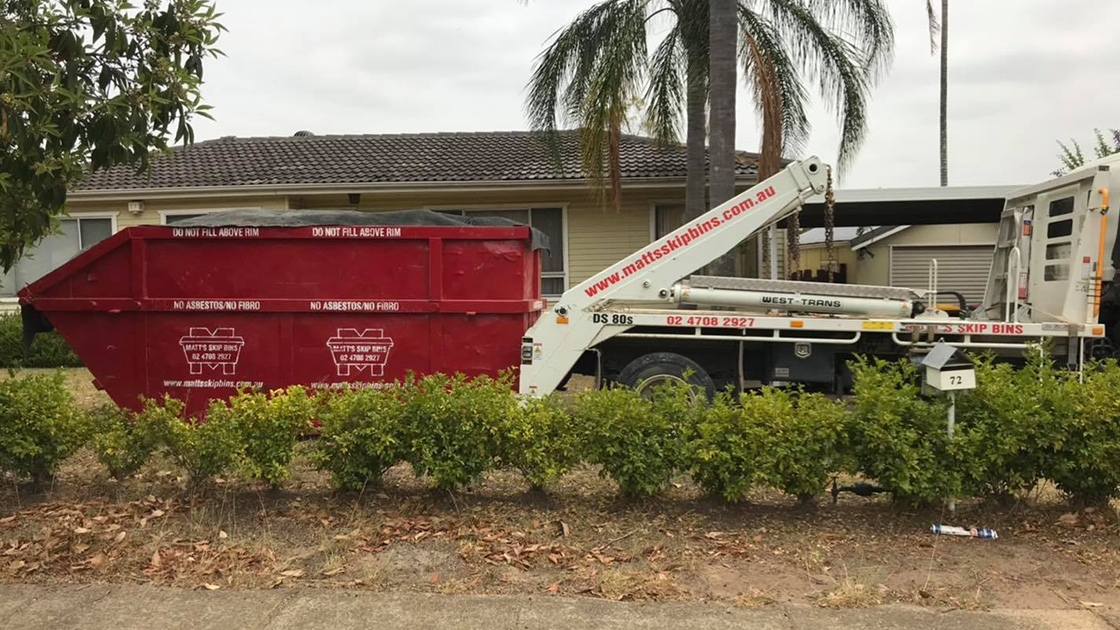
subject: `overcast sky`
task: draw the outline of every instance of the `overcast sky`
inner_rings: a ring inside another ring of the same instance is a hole
[[[525,129],[524,90],[535,58],[555,31],[592,2],[585,0],[316,0],[216,0],[228,30],[219,43],[227,56],[208,63],[204,96],[215,108],[216,121],[198,120],[197,139],[222,136],[289,135],[302,128],[318,133],[383,133]],[[1120,2],[1107,0],[954,0],[950,11],[949,183],[963,185],[1034,183],[1045,179],[1057,165],[1055,139],[1074,137],[1089,145],[1094,127],[1119,127],[1120,73],[1115,25],[1120,23]],[[938,60],[929,52],[924,0],[889,0],[896,26],[896,55],[889,73],[873,91],[869,136],[845,180],[844,187],[935,186],[938,182]],[[833,161],[837,136],[835,118],[817,103],[808,153]],[[760,134],[746,92],[739,92],[738,148],[756,151]]]

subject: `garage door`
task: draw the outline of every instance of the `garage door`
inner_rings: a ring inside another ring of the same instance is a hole
[[[891,248],[890,283],[894,286],[916,289],[928,288],[930,263],[935,258],[938,262],[938,290],[950,290],[962,293],[970,305],[979,304],[983,298],[993,254],[994,245],[957,245],[953,246],[895,246]]]

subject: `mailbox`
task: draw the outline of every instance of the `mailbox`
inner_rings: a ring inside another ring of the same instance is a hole
[[[924,384],[932,389],[940,391],[949,391],[973,389],[976,384],[974,365],[973,361],[961,350],[943,342],[939,342],[920,360],[919,364],[924,370]]]

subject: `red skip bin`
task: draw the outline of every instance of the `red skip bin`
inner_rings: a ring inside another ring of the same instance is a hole
[[[211,399],[227,398],[242,387],[283,388],[297,383],[313,389],[375,385],[404,378],[408,372],[490,374],[519,366],[522,333],[535,321],[545,303],[540,298],[540,256],[536,237],[527,226],[458,224],[435,213],[419,214],[421,224],[340,225],[307,223],[296,226],[224,224],[219,213],[206,218],[215,225],[141,226],[124,229],[81,254],[19,293],[26,320],[55,326],[117,405],[136,408],[141,396],[161,399],[166,394],[186,401],[190,413],[204,413]],[[360,215],[370,221],[397,213],[332,213],[323,221],[333,221],[346,214]],[[324,215],[314,210],[270,213],[288,219]]]

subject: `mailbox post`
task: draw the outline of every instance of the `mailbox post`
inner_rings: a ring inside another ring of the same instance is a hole
[[[919,361],[919,366],[923,368],[923,389],[946,392],[948,393],[950,404],[948,409],[947,426],[948,439],[952,442],[955,425],[955,391],[974,389],[976,384],[975,369],[973,361],[961,350],[943,342],[939,342]],[[955,514],[955,499],[949,498],[949,511]]]

